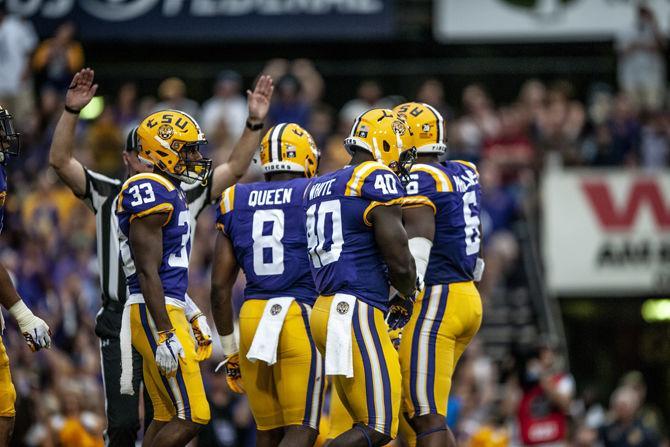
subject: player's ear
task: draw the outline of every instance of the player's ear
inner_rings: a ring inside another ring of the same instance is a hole
[[[124,165],[127,169],[129,166],[129,164],[128,153],[124,151],[122,156]]]

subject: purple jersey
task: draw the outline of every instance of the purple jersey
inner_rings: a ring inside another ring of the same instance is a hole
[[[435,234],[426,274],[424,279],[427,286],[453,283],[473,280],[473,272],[480,249],[480,214],[481,192],[478,173],[473,163],[458,161],[447,161],[443,163],[419,164],[413,166],[410,177],[412,181],[407,185],[407,195],[406,206],[416,203],[430,206],[435,214]]]
[[[166,213],[167,217],[162,227],[163,255],[159,273],[165,297],[180,302],[184,302],[188,281],[188,266],[190,250],[190,215],[184,194],[179,185],[158,174],[146,173],[135,175],[126,181],[117,197],[116,212],[119,228],[119,243],[128,289],[130,303],[141,298],[141,290],[129,241],[130,225],[133,219],[156,213]]]
[[[350,166],[314,179],[306,190],[303,202],[307,217],[307,232],[312,272],[318,292],[322,295],[332,295],[336,293],[349,294],[385,312],[387,308],[389,296],[389,286],[388,271],[377,245],[372,227],[368,217],[371,210],[380,205],[400,204],[404,196],[404,190],[397,176],[385,165],[373,161],[354,166]]]
[[[5,167],[3,164],[0,164],[0,232],[2,231],[4,223],[4,217],[5,203],[7,192],[8,185],[7,182],[7,177]]]
[[[307,241],[305,234],[305,217],[302,207],[302,197],[309,180],[304,178],[285,181],[276,181],[235,185],[224,191],[217,212],[217,226],[232,242],[237,261],[244,271],[247,281],[244,295],[246,299],[267,299],[284,296],[290,296],[303,303],[313,305],[317,295],[308,264]]]

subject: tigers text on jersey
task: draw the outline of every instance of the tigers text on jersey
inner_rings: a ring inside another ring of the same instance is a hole
[[[376,206],[400,204],[404,196],[404,190],[396,174],[382,163],[370,161],[356,166],[350,166],[314,179],[306,190],[303,202],[307,217],[306,226],[312,272],[318,292],[322,295],[341,293],[349,294],[383,311],[387,309],[389,294],[388,270],[377,245],[368,215]]]
[[[7,192],[8,187],[6,170],[4,165],[0,164],[0,232],[2,231],[4,223],[4,217],[5,203]]]
[[[163,249],[163,256],[159,272],[160,277],[166,299],[172,299],[170,304],[183,305],[187,288],[190,245],[190,215],[185,196],[180,187],[161,175],[153,173],[136,174],[127,180],[117,198],[116,214],[119,226],[119,242],[129,294],[128,302],[142,302],[140,286],[129,241],[130,225],[133,219],[156,213],[166,213],[167,217],[162,227]]]
[[[440,285],[473,280],[473,272],[480,249],[480,214],[481,192],[478,173],[473,163],[458,161],[447,161],[442,163],[418,164],[413,166],[407,188],[406,207],[428,205],[432,208],[435,214],[435,234],[426,274],[424,279],[427,286]]]
[[[302,206],[302,197],[309,180],[299,178],[286,181],[276,181],[247,184],[237,184],[224,191],[217,212],[217,225],[232,242],[237,261],[244,271],[246,278],[245,299],[266,299],[284,296],[290,296],[305,304],[312,305],[317,295],[308,264],[307,243],[305,232],[305,216]]]

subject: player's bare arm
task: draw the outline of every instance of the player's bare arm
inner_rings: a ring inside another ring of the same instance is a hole
[[[239,270],[239,266],[236,260],[232,243],[229,238],[222,233],[218,231],[213,258],[211,286],[211,303],[213,316],[218,333],[222,336],[232,335],[234,330],[233,321],[232,294],[233,286],[236,280]]]
[[[434,239],[435,227],[434,211],[431,207],[423,205],[415,207],[403,209],[403,220],[408,239],[411,239],[417,237],[422,237],[431,241]]]
[[[370,212],[370,217],[374,231],[376,242],[388,267],[391,284],[404,296],[409,296],[416,290],[416,273],[414,261],[409,250],[407,235],[402,223],[402,210],[399,204],[391,206],[378,206]]]
[[[166,213],[157,213],[134,219],[130,225],[129,241],[132,251],[142,294],[150,314],[154,321],[158,332],[170,331],[172,327],[165,305],[164,293],[159,273],[163,255],[162,226],[168,217]]]
[[[255,127],[261,125],[268,113],[270,102],[274,88],[272,78],[264,74],[259,79],[253,91],[247,89],[248,115],[248,123],[227,162],[216,167],[213,172],[211,194],[209,198],[212,201],[218,198],[226,188],[236,183],[246,172],[260,143],[261,136],[260,127],[254,131],[248,127]]]
[[[65,100],[65,109],[62,113],[55,129],[49,155],[49,162],[60,178],[76,195],[83,196],[86,191],[86,177],[83,165],[73,157],[72,151],[74,146],[75,131],[78,120],[78,114],[91,100],[97,91],[98,85],[93,83],[94,79],[94,71],[88,67],[76,73],[68,89]]]

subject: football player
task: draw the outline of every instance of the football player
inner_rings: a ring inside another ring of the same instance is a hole
[[[51,343],[49,327],[43,320],[35,316],[20,298],[6,269],[0,263],[0,304],[16,319],[20,329],[28,345],[32,351],[37,351],[42,348],[49,348]],[[15,414],[14,404],[16,395],[9,368],[9,361],[5,347],[0,337],[0,446],[8,446],[13,431]],[[18,156],[20,148],[20,136],[14,129],[12,115],[0,105],[0,232],[2,228],[4,211],[4,206],[7,193],[7,177],[5,169],[6,162],[10,156]],[[0,331],[4,330],[4,322],[0,313]]]
[[[116,212],[119,228],[119,244],[129,293],[125,306],[122,322],[122,362],[132,362],[127,344],[129,328],[132,345],[143,357],[143,379],[154,408],[154,419],[145,433],[144,446],[185,446],[210,419],[210,409],[206,398],[194,341],[190,334],[190,325],[185,313],[190,247],[190,214],[181,182],[192,183],[206,181],[211,167],[211,160],[202,158],[199,146],[206,143],[205,137],[196,121],[185,113],[174,110],[162,110],[149,115],[140,124],[137,131],[139,142],[139,159],[154,166],[154,172],[136,174],[126,181],[117,197]],[[126,365],[123,365],[122,388],[128,385]]]
[[[313,338],[325,359],[326,374],[332,376],[332,381],[343,404],[354,421],[354,425],[333,440],[331,446],[364,447],[384,445],[396,436],[400,401],[400,371],[397,353],[388,335],[384,315],[389,309],[389,281],[402,295],[399,302],[410,308],[417,289],[414,263],[407,244],[407,236],[403,227],[401,204],[405,192],[396,172],[404,173],[413,156],[409,129],[396,113],[387,109],[371,109],[358,117],[344,145],[352,155],[349,166],[315,179],[305,191],[304,206],[307,216],[306,226],[311,269],[319,293],[310,320]]]
[[[213,263],[211,300],[214,317],[224,350],[226,368],[231,389],[238,392],[246,390],[257,428],[257,445],[262,447],[279,446],[311,447],[317,439],[323,389],[323,361],[310,335],[309,316],[316,297],[316,291],[308,263],[304,213],[302,207],[303,192],[317,169],[318,152],[311,136],[297,124],[283,123],[270,128],[261,143],[261,162],[267,181],[231,186],[222,195],[217,218],[218,233]],[[247,281],[239,317],[239,351],[233,333],[232,289],[241,266]]]
[[[394,110],[408,123],[418,155],[417,162],[412,168],[403,213],[403,218],[409,239],[409,246],[416,263],[417,274],[425,284],[425,289],[416,302],[410,321],[404,328],[400,349],[400,359],[402,370],[404,405],[417,436],[417,446],[422,447],[455,445],[455,440],[445,424],[445,418],[453,371],[460,357],[480,327],[482,316],[482,306],[480,296],[473,282],[480,280],[484,262],[479,258],[481,238],[480,223],[480,189],[477,169],[472,163],[461,161],[439,162],[438,158],[446,152],[443,117],[432,107],[418,102],[398,105]]]

